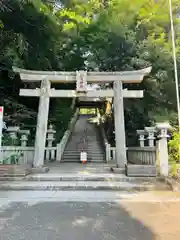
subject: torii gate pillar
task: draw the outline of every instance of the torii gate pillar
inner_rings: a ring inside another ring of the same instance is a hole
[[[124,115],[124,111],[123,94],[122,81],[118,81],[120,80],[114,82],[114,114],[115,132],[116,150],[116,159],[117,167],[121,168],[125,168],[125,165],[127,161],[126,150],[126,145],[125,130]]]
[[[41,81],[41,87],[39,103],[39,107],[37,119],[36,137],[35,140],[35,150],[33,163],[33,167],[37,168],[41,168],[44,164],[44,157],[45,151],[46,137],[48,120],[49,108],[49,104],[50,100],[49,95],[51,85],[49,80],[47,79],[45,79]]]

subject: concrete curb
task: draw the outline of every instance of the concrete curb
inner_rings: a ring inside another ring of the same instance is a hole
[[[23,178],[23,181],[34,181],[41,182],[48,181],[55,182],[59,181],[64,182],[62,181],[77,182],[82,181],[86,182],[87,181],[98,182],[100,181],[109,182],[113,181],[118,183],[121,182],[151,182],[149,181],[154,182],[157,180],[158,182],[158,179],[151,177],[135,177],[117,176],[119,175],[111,176],[73,176],[65,176],[67,175],[61,176],[32,176],[30,175]]]
[[[108,191],[106,190],[115,191],[142,191],[163,190],[167,190],[167,188],[164,184],[160,184],[157,182],[153,183],[149,182],[119,182],[113,181],[107,182],[101,181],[97,182],[91,181],[87,182],[81,181],[77,182],[71,181],[62,181],[58,182],[52,181],[41,182],[35,181],[16,181],[12,182],[1,182],[0,186],[0,190],[28,190],[45,191],[43,190],[50,191],[54,190],[63,191],[86,191],[90,190],[97,191]]]
[[[114,186],[96,186],[98,187],[90,186],[55,186],[51,185],[47,186],[15,186],[8,185],[4,186],[0,186],[0,190],[4,190],[19,191],[30,191],[28,190],[37,191],[78,191],[105,191],[109,190],[114,191],[125,191],[129,192],[136,191],[150,191],[157,190],[157,187],[153,185],[146,186],[142,185],[136,186]]]

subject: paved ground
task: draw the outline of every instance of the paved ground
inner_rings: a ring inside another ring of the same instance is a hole
[[[98,192],[95,194],[92,192],[76,192],[72,193],[68,192],[27,192],[0,192],[0,240],[62,240],[102,240],[167,240],[179,240],[180,232],[180,193],[155,192],[149,193],[136,193],[130,194],[126,193]]]
[[[63,163],[54,162],[46,164],[46,166],[50,168],[49,174],[50,173],[56,174],[55,173],[59,174],[64,173],[83,174],[83,172],[90,173],[88,174],[99,173],[109,173],[110,171],[110,167],[115,167],[116,165],[117,164],[113,161],[108,162],[110,163],[96,163],[92,162],[82,165],[84,164],[73,162],[74,163],[67,162]]]

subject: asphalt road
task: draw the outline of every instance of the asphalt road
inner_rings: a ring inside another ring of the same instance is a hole
[[[116,204],[100,203],[62,203],[53,202],[49,203],[42,203],[32,206],[21,203],[14,203],[6,210],[0,213],[0,234],[2,240],[46,240],[44,239],[51,240],[59,239],[70,240],[110,240],[129,239],[148,240],[153,239],[153,233],[141,223],[137,220],[132,218],[123,208]]]
[[[146,201],[146,198],[136,201],[129,201],[125,199],[115,202],[92,202],[88,201],[84,202],[79,201],[69,202],[59,200],[53,201],[53,197],[50,201],[43,201],[43,198],[37,201],[33,198],[26,201],[10,201],[0,206],[0,240],[84,240],[152,240],[156,239],[165,240],[180,240],[180,201]],[[7,199],[4,196],[4,203]]]

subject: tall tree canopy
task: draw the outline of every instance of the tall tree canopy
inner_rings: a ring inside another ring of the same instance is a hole
[[[176,102],[170,25],[168,1],[164,0],[135,0],[130,5],[128,0],[91,0],[87,1],[73,0],[0,0],[0,67],[1,71],[0,76],[0,86],[1,92],[0,103],[5,104],[8,116],[16,122],[20,122],[33,117],[36,110],[36,101],[25,101],[18,96],[18,91],[21,85],[19,77],[14,75],[12,71],[12,66],[15,65],[19,67],[38,70],[68,70],[85,69],[109,71],[130,70],[143,68],[151,65],[153,70],[151,74],[144,80],[142,84],[127,87],[134,89],[145,89],[144,99],[135,101],[129,100],[125,100],[125,107],[127,130],[132,131],[158,120],[172,120],[176,125]],[[173,12],[176,35],[176,46],[178,66],[180,62],[180,44],[179,29],[180,25],[179,12],[180,0],[173,0]],[[53,102],[51,115],[55,118],[60,109],[66,109],[64,103],[70,104],[68,100],[64,101],[57,100]],[[59,124],[66,117],[63,110],[59,117]],[[178,76],[180,72],[178,68]]]

